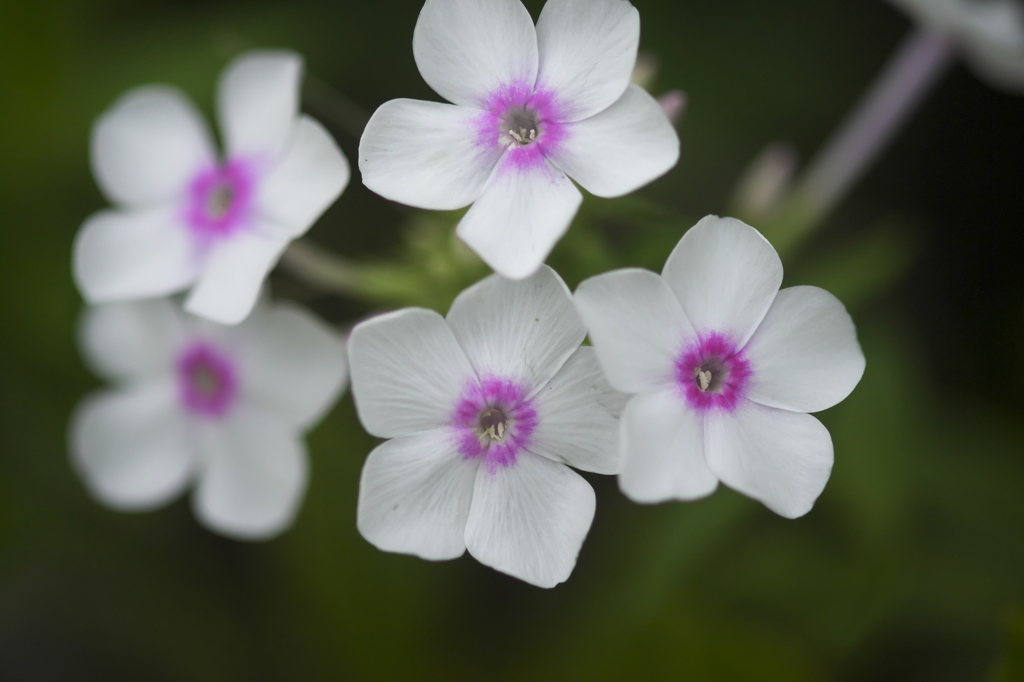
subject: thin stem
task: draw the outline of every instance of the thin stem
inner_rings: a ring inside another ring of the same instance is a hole
[[[348,295],[359,294],[361,279],[354,264],[306,240],[299,240],[291,243],[285,251],[280,261],[282,269],[311,286],[324,291]]]
[[[952,59],[951,45],[943,36],[918,28],[907,37],[876,80],[803,175],[790,200],[800,217],[792,223],[790,238],[794,240],[817,225],[847,194],[913,111]]]

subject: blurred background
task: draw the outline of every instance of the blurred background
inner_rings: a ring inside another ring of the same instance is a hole
[[[1,0],[0,5],[0,558],[0,680],[30,680],[607,679],[919,681],[1024,679],[1024,273],[1024,98],[991,90],[958,61],[952,65],[865,178],[808,240],[785,252],[786,284],[816,284],[840,296],[854,316],[868,364],[863,381],[846,402],[819,415],[835,439],[836,469],[812,513],[792,522],[725,488],[697,503],[643,507],[625,500],[612,478],[588,475],[598,494],[598,513],[570,581],[548,592],[508,578],[470,559],[433,563],[377,551],[355,531],[355,505],[360,467],[376,442],[361,429],[348,395],[310,436],[312,482],[295,527],[269,543],[244,544],[212,535],[193,520],[187,498],[154,513],[117,514],[92,501],[68,464],[65,424],[76,401],[98,385],[76,353],[75,325],[83,304],[70,278],[71,239],[86,216],[105,205],[89,173],[90,123],[126,89],[147,82],[176,83],[211,114],[216,75],[234,55],[251,47],[292,47],[307,59],[306,110],[325,123],[354,162],[362,117],[391,97],[438,99],[417,75],[410,43],[420,1],[199,0]],[[661,63],[651,90],[684,89],[690,102],[680,127],[683,157],[669,175],[625,200],[589,199],[550,261],[572,286],[596,272],[632,264],[658,270],[683,231],[707,213],[731,214],[736,180],[768,143],[788,140],[804,162],[821,146],[912,27],[904,15],[882,0],[723,0],[632,0],[642,14],[642,47]],[[370,269],[379,282],[360,296],[332,296],[281,270],[273,278],[275,294],[302,301],[342,329],[373,310],[418,302],[445,311],[455,293],[487,271],[452,243],[453,215],[422,213],[384,201],[361,186],[358,177],[307,237]],[[535,18],[543,2],[526,1]]]

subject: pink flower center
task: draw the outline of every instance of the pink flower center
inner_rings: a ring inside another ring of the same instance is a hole
[[[227,236],[234,232],[247,221],[251,214],[254,191],[255,177],[251,164],[236,158],[224,164],[203,170],[191,182],[189,190],[189,201],[186,211],[186,222],[195,234],[206,239]]]
[[[742,351],[737,349],[734,341],[723,334],[715,332],[701,335],[681,352],[675,364],[675,378],[681,394],[691,408],[702,411],[715,410],[733,411],[744,395],[752,375],[752,370]]]
[[[492,470],[514,466],[518,452],[529,445],[532,434],[538,423],[538,417],[531,401],[526,399],[526,390],[516,382],[492,377],[479,382],[473,381],[468,382],[452,415],[452,424],[457,432],[460,451],[466,459],[482,458],[485,464]]]
[[[490,149],[496,146],[507,148],[501,163],[503,168],[522,170],[545,164],[545,157],[555,153],[568,134],[568,129],[561,121],[563,117],[554,92],[546,89],[536,89],[522,80],[496,89],[484,102],[485,113],[480,116],[476,123],[478,145]]]
[[[199,341],[187,346],[178,358],[177,369],[180,399],[182,404],[187,411],[200,416],[217,418],[225,416],[232,406],[237,392],[237,374],[234,364],[220,350],[205,342]]]

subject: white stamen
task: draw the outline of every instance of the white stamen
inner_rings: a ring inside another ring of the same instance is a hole
[[[707,391],[710,385],[712,377],[711,370],[701,371],[698,368],[697,372],[697,376],[699,383],[699,387],[701,391]]]

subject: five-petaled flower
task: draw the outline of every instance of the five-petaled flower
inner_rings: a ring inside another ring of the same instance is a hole
[[[580,347],[586,331],[574,309],[569,290],[555,272],[545,266],[528,280],[512,281],[493,275],[462,292],[453,304],[446,318],[432,311],[412,307],[370,319],[354,328],[349,343],[353,393],[360,419],[370,434],[387,439],[368,456],[361,479],[356,523],[363,536],[382,550],[412,554],[431,560],[456,558],[467,551],[482,563],[541,587],[552,587],[568,578],[595,512],[595,494],[587,482],[568,467],[611,475],[619,472],[617,440],[618,419],[625,397],[606,384],[591,347]]]
[[[844,399],[860,381],[865,365],[852,320],[836,297],[817,287],[797,286],[780,290],[783,266],[775,250],[755,229],[737,220],[708,216],[686,233],[670,256],[660,276],[643,269],[620,270],[583,281],[575,295],[577,307],[587,324],[600,363],[613,387],[633,394],[622,416],[623,470],[619,478],[620,488],[635,501],[651,503],[673,499],[690,500],[711,494],[719,481],[758,500],[780,515],[795,518],[808,512],[823,489],[832,469],[833,449],[827,429],[809,413],[825,409]]]
[[[623,196],[666,172],[677,162],[680,141],[656,100],[629,80],[638,54],[639,14],[627,0],[548,0],[535,26],[520,0],[427,0],[416,24],[413,41],[414,56],[423,79],[450,104],[400,99],[382,104],[368,123],[359,147],[359,164],[365,186],[389,199],[427,209],[457,209],[473,204],[458,226],[457,234],[499,274],[515,279],[527,277],[539,268],[574,216],[583,197],[569,178],[601,197]]]
[[[329,134],[314,119],[298,115],[298,94],[302,64],[300,56],[289,52],[260,51],[244,54],[226,68],[218,89],[218,112],[227,156],[219,160],[203,119],[183,94],[168,86],[144,86],[128,92],[94,124],[90,158],[99,187],[118,208],[96,213],[85,222],[75,240],[73,265],[76,282],[90,304],[164,296],[194,285],[185,305],[189,311],[215,321],[233,325],[246,317],[255,303],[262,281],[290,241],[304,233],[337,197],[349,181],[349,165]]]
[[[73,463],[95,498],[113,508],[128,511],[150,510],[171,501],[195,480],[196,490],[192,499],[195,514],[209,529],[240,539],[262,539],[279,533],[292,523],[307,484],[308,464],[301,433],[316,423],[341,392],[347,373],[343,338],[298,306],[258,304],[246,322],[232,328],[182,314],[172,299],[110,303],[89,309],[82,323],[81,349],[96,371],[117,385],[84,398],[71,421],[70,442]]]

